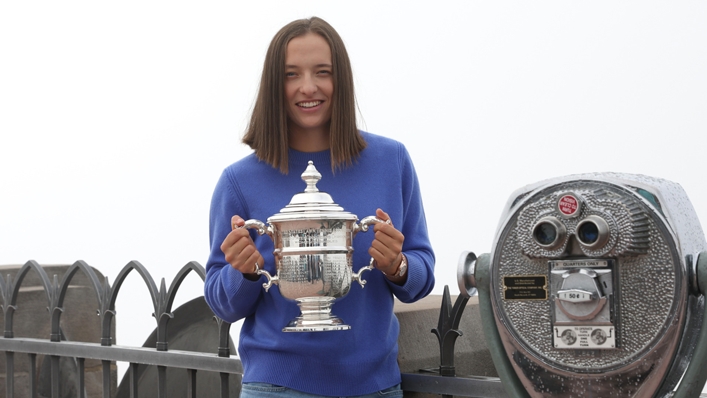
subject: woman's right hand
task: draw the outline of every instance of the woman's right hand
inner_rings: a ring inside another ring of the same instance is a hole
[[[245,225],[245,221],[239,215],[234,215],[231,220],[232,230],[226,237],[220,247],[224,254],[227,262],[235,269],[241,272],[250,279],[258,279],[257,271],[264,263],[264,259],[257,249],[247,229],[242,227]]]

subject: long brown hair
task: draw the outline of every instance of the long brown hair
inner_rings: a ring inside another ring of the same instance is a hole
[[[318,34],[326,40],[331,50],[334,90],[331,107],[330,136],[330,146],[333,172],[338,168],[351,165],[361,151],[367,146],[359,132],[356,123],[356,105],[351,64],[343,41],[334,28],[321,18],[313,17],[293,21],[282,28],[273,38],[266,54],[259,90],[250,121],[242,142],[250,146],[255,152],[256,156],[286,174],[288,173],[288,132],[284,88],[286,47],[290,40],[310,32]]]

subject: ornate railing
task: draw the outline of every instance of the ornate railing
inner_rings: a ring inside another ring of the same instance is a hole
[[[130,396],[137,396],[138,382],[134,380],[139,365],[153,365],[157,367],[158,375],[157,382],[158,396],[164,397],[166,389],[166,371],[168,367],[184,369],[188,387],[187,397],[195,397],[197,371],[218,372],[223,380],[221,384],[221,397],[229,396],[228,374],[242,374],[242,367],[239,360],[230,357],[229,340],[230,323],[217,319],[219,331],[219,346],[214,348],[214,354],[168,350],[167,333],[169,322],[173,317],[172,306],[178,289],[184,279],[190,272],[194,272],[204,281],[205,269],[197,262],[189,262],[177,273],[168,290],[163,277],[159,288],[145,267],[137,261],[130,262],[121,270],[112,287],[107,276],[101,281],[92,268],[82,261],[78,261],[69,267],[61,279],[56,275],[51,279],[42,267],[34,261],[29,261],[20,268],[16,275],[0,276],[0,292],[4,317],[4,333],[0,341],[0,351],[4,351],[6,359],[5,397],[15,397],[14,373],[15,354],[22,353],[29,355],[29,393],[31,397],[37,396],[36,355],[48,355],[51,359],[51,397],[59,397],[60,367],[60,357],[75,358],[79,368],[76,383],[79,397],[84,397],[85,385],[83,366],[85,359],[94,359],[103,362],[103,398],[111,398],[111,363],[118,361],[129,362]],[[115,306],[120,289],[127,276],[134,271],[139,274],[149,290],[156,320],[156,343],[154,348],[117,346],[113,344],[112,323],[116,313]],[[101,324],[100,342],[91,343],[62,341],[60,324],[64,301],[69,286],[77,272],[84,274],[95,292]],[[13,321],[22,282],[30,271],[38,277],[44,292],[51,319],[51,332],[48,340],[14,336]]]
[[[241,361],[231,355],[229,335],[230,324],[215,317],[218,330],[218,346],[209,352],[182,351],[168,348],[168,328],[174,316],[172,306],[179,287],[190,272],[196,273],[204,281],[205,269],[196,262],[190,262],[180,269],[167,289],[164,277],[159,287],[144,266],[136,261],[129,262],[118,274],[112,286],[107,277],[100,279],[92,267],[80,260],[69,267],[61,278],[55,274],[52,279],[36,261],[28,261],[14,274],[0,275],[0,292],[4,317],[4,333],[0,340],[0,353],[5,352],[5,397],[16,397],[15,366],[17,355],[28,355],[28,397],[38,397],[37,382],[37,355],[48,357],[50,362],[51,398],[63,396],[60,388],[62,360],[68,358],[76,363],[75,381],[76,397],[85,398],[85,360],[100,361],[102,369],[102,398],[112,398],[115,392],[110,390],[116,376],[113,370],[116,362],[128,362],[129,397],[139,397],[138,368],[147,366],[157,368],[156,388],[158,397],[167,397],[168,386],[167,370],[184,372],[178,379],[186,384],[184,396],[197,397],[197,373],[212,372],[219,375],[220,382],[215,395],[222,397],[236,396],[241,386],[233,382],[232,375],[242,375]],[[438,326],[431,331],[438,337],[440,349],[440,367],[402,375],[406,395],[417,392],[447,396],[496,397],[505,395],[498,378],[459,377],[455,374],[454,359],[454,343],[461,334],[459,323],[468,299],[460,296],[452,306],[448,288],[445,288]],[[156,322],[154,347],[136,347],[115,345],[113,337],[116,300],[125,279],[133,271],[140,275],[150,294]],[[64,312],[64,302],[69,287],[78,272],[85,276],[91,289],[95,292],[100,320],[100,341],[94,342],[67,341],[62,338],[61,317]],[[50,334],[47,339],[16,336],[12,326],[22,283],[30,272],[35,274],[44,293],[50,318]]]

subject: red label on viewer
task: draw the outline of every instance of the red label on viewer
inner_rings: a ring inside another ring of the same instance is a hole
[[[558,207],[561,213],[568,216],[574,215],[579,209],[579,204],[578,199],[571,195],[565,195],[560,198],[558,203]]]

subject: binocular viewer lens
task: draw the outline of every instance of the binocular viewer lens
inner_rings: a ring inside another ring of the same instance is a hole
[[[544,217],[538,221],[538,222],[533,229],[533,238],[540,246],[546,249],[551,250],[558,248],[563,244],[566,237],[566,229],[563,223],[561,223],[556,217]]]
[[[576,234],[580,243],[586,247],[592,249],[601,249],[609,240],[609,227],[606,221],[601,217],[594,215],[590,215],[580,222],[577,226],[577,230]]]
[[[593,244],[598,240],[599,236],[599,230],[597,226],[592,222],[585,222],[578,227],[577,232],[577,236],[580,241],[585,244]]]
[[[590,215],[578,223],[575,232],[577,239],[581,245],[589,249],[598,249],[604,246],[609,240],[609,227],[606,221],[600,217],[595,215]],[[567,236],[567,231],[565,225],[558,219],[554,217],[542,217],[536,224],[532,232],[532,236],[537,244],[547,250],[553,250],[561,247],[564,243]]]
[[[550,245],[557,240],[557,230],[553,224],[547,222],[543,222],[538,224],[535,228],[534,233],[534,237],[537,242],[541,245],[546,246]]]

